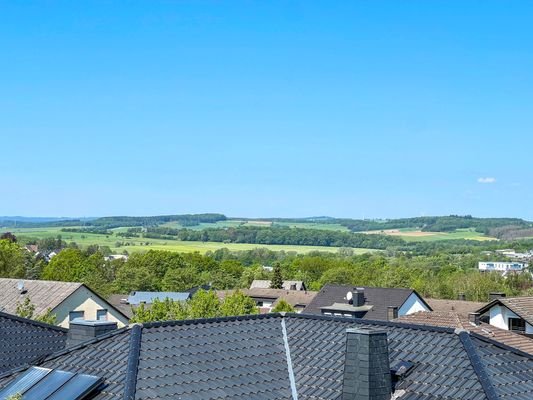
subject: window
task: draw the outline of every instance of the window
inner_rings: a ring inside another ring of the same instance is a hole
[[[76,319],[84,319],[84,311],[72,311],[70,312],[69,313],[69,321],[72,321]]]
[[[107,319],[108,310],[106,309],[99,309],[101,310],[97,310],[97,320],[101,320],[106,321]]]
[[[514,331],[521,332],[525,332],[525,320],[524,320],[520,318],[509,318],[508,320],[508,324],[509,330]]]

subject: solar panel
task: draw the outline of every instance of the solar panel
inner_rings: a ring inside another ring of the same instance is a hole
[[[83,398],[90,393],[99,386],[103,381],[103,379],[95,376],[81,374],[77,374],[74,378],[70,380],[57,391],[47,398],[47,400],[56,400],[75,399],[79,400]]]
[[[24,393],[23,398],[25,400],[39,400],[46,399],[68,381],[73,378],[75,374],[65,371],[57,370],[53,370],[27,391]]]
[[[24,400],[82,400],[100,386],[103,382],[103,378],[95,376],[83,374],[77,374],[66,371],[36,367],[32,367],[20,375],[13,381],[0,391],[0,400],[6,400],[11,396],[21,394]]]
[[[11,396],[24,393],[26,391],[37,382],[44,378],[49,372],[50,374],[51,369],[36,367],[32,367],[26,371],[0,391],[0,400],[5,400]]]

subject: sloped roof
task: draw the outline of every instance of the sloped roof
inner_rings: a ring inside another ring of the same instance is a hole
[[[356,327],[378,328],[387,330],[391,362],[410,360],[415,367],[396,387],[395,398],[403,400],[428,400],[447,399],[462,400],[531,399],[533,395],[533,357],[473,333],[437,327],[428,327],[381,321],[374,321],[295,314],[268,314],[254,316],[182,321],[132,325],[76,347],[56,354],[41,362],[42,366],[92,374],[106,378],[107,387],[94,400],[129,399],[145,400],[152,399],[294,399],[291,391],[290,364],[294,375],[294,388],[300,400],[331,400],[340,398],[341,394],[345,355],[346,329]],[[6,384],[13,376],[3,375],[0,379],[0,385]]]
[[[67,330],[63,328],[58,327],[0,312],[0,374],[17,367],[30,363],[43,356],[48,355],[64,348],[66,343]]]
[[[280,300],[286,300],[291,306],[304,305],[308,305],[318,292],[308,291],[277,289],[268,289],[254,288],[240,291],[247,296],[257,299],[261,298],[266,299],[273,299],[273,306],[275,307]],[[227,290],[223,291],[216,291],[218,297],[222,299],[236,291],[233,290]]]
[[[293,280],[285,280],[282,285],[284,290],[291,290],[291,286],[295,285],[296,286],[296,290],[304,290],[306,289],[305,285],[303,281]],[[255,288],[264,289],[269,289],[271,284],[271,280],[253,280],[251,286],[250,284],[250,289],[257,289]]]
[[[487,304],[479,309],[478,312],[482,313],[482,314],[486,312],[495,305],[499,304],[503,305],[513,312],[526,321],[531,325],[533,325],[533,297],[529,296],[522,297],[504,297],[498,298]]]
[[[79,288],[83,285],[80,283],[66,282],[35,280],[0,278],[0,311],[15,314],[16,312],[17,304],[22,302],[26,297],[30,298],[31,302],[35,307],[34,315],[40,315],[45,313],[48,308],[54,309]],[[19,282],[22,282],[26,291],[23,295],[18,288]]]
[[[426,301],[432,309],[433,311],[444,312],[453,312],[466,315],[471,312],[474,312],[487,303],[482,302],[478,302],[458,300],[438,299],[425,298]]]
[[[374,306],[363,316],[364,319],[377,320],[387,320],[388,307],[392,306],[400,308],[413,293],[417,294],[413,289],[389,288],[365,287],[359,286],[357,287],[364,289],[365,305],[370,305]],[[346,296],[347,292],[353,290],[355,286],[349,285],[325,285],[318,293],[308,306],[304,309],[304,313],[322,315],[321,309],[325,307],[330,307],[334,304],[347,303]],[[419,296],[423,303],[425,301]]]
[[[454,328],[459,328],[474,332],[482,336],[486,337],[528,353],[533,354],[533,339],[507,330],[501,329],[489,324],[481,322],[478,326],[469,321],[467,315],[450,312],[442,312],[434,311],[432,312],[419,312],[399,317],[395,321],[407,323]]]

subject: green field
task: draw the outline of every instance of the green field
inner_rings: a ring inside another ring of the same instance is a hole
[[[498,240],[479,233],[472,229],[459,229],[453,232],[422,232],[416,229],[399,229],[397,230],[371,231],[364,233],[382,234],[399,237],[406,241],[413,242],[439,241],[446,240],[462,239],[471,240],[483,241]]]
[[[230,243],[208,242],[179,241],[158,239],[127,238],[117,237],[113,235],[105,236],[107,235],[72,232],[61,232],[61,228],[18,228],[14,229],[10,229],[23,243],[27,238],[38,239],[61,236],[61,238],[68,243],[74,242],[83,247],[91,245],[109,246],[113,252],[120,253],[125,250],[132,252],[147,251],[152,249],[157,250],[163,250],[181,252],[192,252],[196,251],[203,253],[223,248],[233,251],[251,250],[257,248],[267,248],[274,251],[291,251],[299,253],[307,253],[312,251],[335,252],[339,249],[337,247],[315,246],[279,245],[269,245]],[[376,251],[371,249],[353,249],[355,254],[361,254],[369,252]],[[131,243],[129,246],[124,246],[116,247],[116,241]],[[118,228],[113,231],[122,231],[127,228]]]

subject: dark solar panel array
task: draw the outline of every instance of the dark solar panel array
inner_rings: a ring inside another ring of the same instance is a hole
[[[78,374],[66,371],[37,367],[32,367],[6,386],[0,393],[0,400],[6,400],[15,395],[22,395],[22,400],[54,400],[63,399],[79,400],[83,399],[103,383],[103,379],[95,376],[83,374]]]

